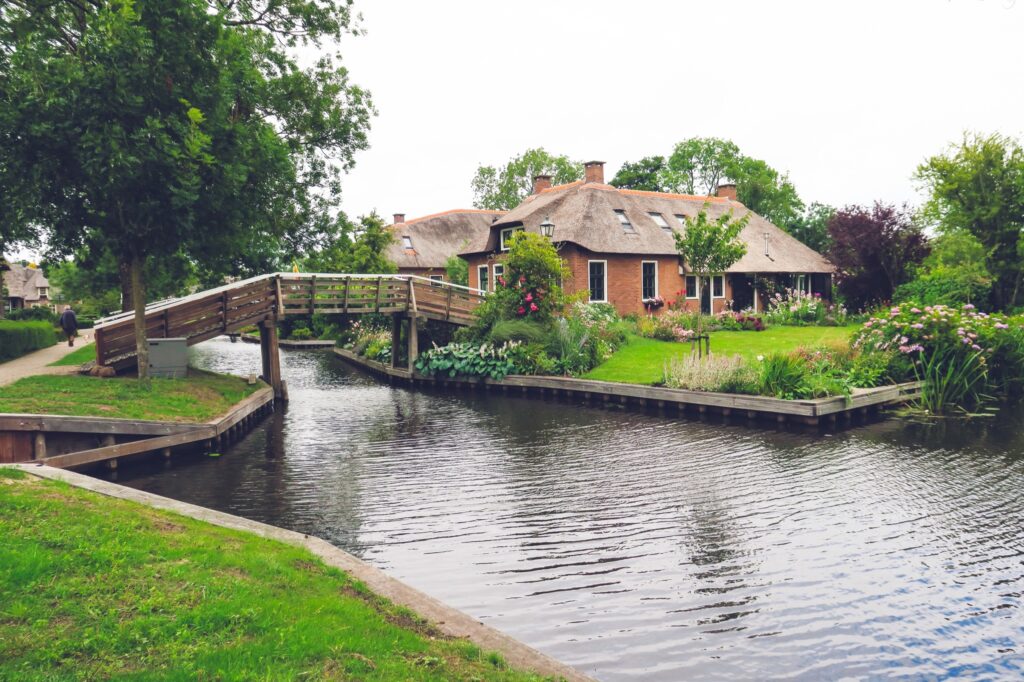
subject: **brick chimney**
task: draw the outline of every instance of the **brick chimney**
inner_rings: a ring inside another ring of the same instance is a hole
[[[733,201],[737,201],[737,188],[735,183],[729,182],[722,182],[717,186],[716,197],[723,198]]]
[[[548,175],[538,175],[533,177],[533,194],[540,194],[543,190],[548,189],[552,186],[552,176]]]
[[[604,184],[604,173],[603,171],[604,161],[591,161],[585,163],[585,183],[590,184],[588,183]]]
[[[393,216],[393,223],[397,225],[397,224],[401,224],[405,222],[405,213],[394,213]]]

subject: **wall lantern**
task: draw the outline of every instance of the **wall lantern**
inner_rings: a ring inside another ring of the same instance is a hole
[[[552,239],[555,225],[550,221],[549,215],[539,226],[542,235],[547,238]]]

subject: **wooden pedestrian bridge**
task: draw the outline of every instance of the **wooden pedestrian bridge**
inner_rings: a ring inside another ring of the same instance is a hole
[[[372,275],[305,273],[276,273],[254,277],[183,297],[148,304],[145,313],[147,338],[184,338],[192,345],[251,326],[259,328],[263,359],[263,377],[280,397],[282,392],[278,348],[277,321],[286,315],[339,314],[349,315],[388,314],[393,318],[393,356],[397,362],[404,329],[406,365],[411,366],[418,353],[416,335],[410,331],[416,319],[430,319],[466,326],[474,321],[473,312],[487,294],[480,290],[412,275]],[[137,364],[134,331],[134,312],[130,311],[98,320],[95,326],[97,364],[124,370]]]

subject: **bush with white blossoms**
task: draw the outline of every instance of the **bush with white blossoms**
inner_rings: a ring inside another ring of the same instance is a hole
[[[783,325],[818,325],[833,326],[846,324],[849,315],[844,305],[827,302],[817,293],[809,294],[796,289],[787,289],[783,292],[777,292],[768,297],[765,318],[771,323]]]

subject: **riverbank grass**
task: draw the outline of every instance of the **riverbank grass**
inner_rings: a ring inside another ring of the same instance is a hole
[[[106,417],[183,422],[204,422],[224,414],[233,406],[260,388],[262,384],[249,385],[243,378],[190,369],[188,377],[181,379],[152,378],[149,389],[133,378],[101,378],[78,375],[42,375],[27,377],[7,386],[0,387],[0,413],[27,413]]]
[[[111,678],[253,680],[287,679],[334,680],[536,680],[534,676],[508,670],[501,658],[462,640],[451,640],[407,610],[395,606],[302,549],[28,475],[19,470],[0,467],[0,564],[6,569],[0,572],[0,680],[79,680]]]
[[[95,343],[89,343],[78,348],[67,355],[49,365],[50,366],[72,366],[81,365],[96,359]]]
[[[766,356],[775,352],[786,353],[798,348],[847,343],[859,326],[819,327],[773,326],[761,332],[745,331],[723,331],[711,332],[711,353],[728,358],[737,354],[751,361],[760,355]],[[689,355],[691,344],[661,341],[631,335],[628,343],[621,348],[608,360],[587,373],[583,378],[606,381],[651,385],[663,380],[664,366],[669,360]]]

